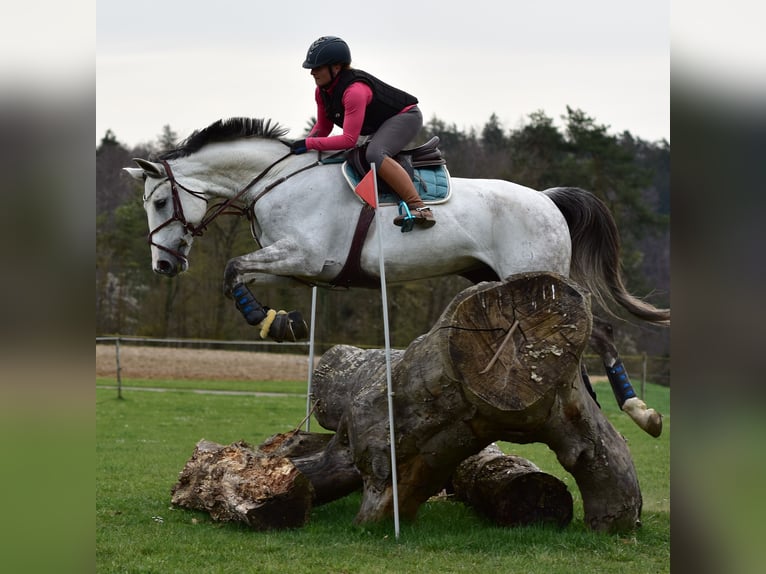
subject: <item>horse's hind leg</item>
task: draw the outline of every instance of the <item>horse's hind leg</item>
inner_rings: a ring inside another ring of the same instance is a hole
[[[662,429],[662,415],[645,404],[636,394],[631,384],[623,363],[614,344],[612,325],[594,315],[590,344],[602,358],[611,387],[620,408],[641,428],[653,437],[660,436]]]

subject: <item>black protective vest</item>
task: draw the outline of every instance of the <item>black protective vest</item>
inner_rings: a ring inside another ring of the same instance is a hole
[[[361,70],[355,69],[345,69],[340,72],[338,81],[335,85],[331,95],[321,88],[320,92],[327,118],[337,126],[342,127],[345,113],[342,101],[342,96],[350,84],[360,80],[372,88],[373,98],[367,107],[361,133],[363,135],[369,135],[373,133],[388,119],[402,111],[407,106],[418,104],[418,98],[396,88]]]

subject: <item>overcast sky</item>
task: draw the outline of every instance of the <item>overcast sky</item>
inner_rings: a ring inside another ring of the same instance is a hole
[[[515,129],[533,112],[541,110],[558,122],[568,106],[582,110],[616,134],[626,130],[647,141],[670,140],[670,0],[621,3],[613,0],[490,0],[448,3],[441,1],[391,1],[361,5],[298,0],[277,1],[227,0],[205,3],[176,0],[116,2],[98,0],[96,71],[97,95],[96,142],[111,128],[118,140],[130,146],[155,139],[167,124],[181,137],[222,117],[241,116],[270,118],[291,129],[289,136],[298,138],[315,112],[312,77],[301,66],[310,42],[323,35],[341,35],[351,46],[353,65],[417,96],[426,121],[435,117],[462,130],[482,127],[494,112],[507,129]]]

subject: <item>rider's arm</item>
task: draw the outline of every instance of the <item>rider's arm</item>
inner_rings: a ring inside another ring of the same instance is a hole
[[[343,131],[341,135],[326,137],[307,137],[305,146],[310,150],[321,150],[319,151],[349,149],[355,146],[359,138],[364,120],[366,108],[372,99],[372,90],[368,85],[362,82],[355,82],[346,89],[343,95],[344,114]],[[319,119],[311,133],[319,133],[316,128],[321,124]]]
[[[323,101],[320,92],[320,90],[317,86],[315,93],[315,99],[317,107],[317,121],[310,131],[307,137],[321,137],[328,136],[331,132],[334,126],[334,125],[327,117]]]

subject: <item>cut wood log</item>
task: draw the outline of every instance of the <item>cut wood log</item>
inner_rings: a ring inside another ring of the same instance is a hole
[[[226,446],[202,439],[197,443],[194,453],[181,472],[178,481],[172,489],[172,503],[181,507],[205,511],[215,520],[241,522],[257,530],[265,530],[298,527],[306,523],[312,505],[313,489],[308,479],[301,474],[288,458],[264,455],[242,441]]]
[[[571,522],[573,515],[573,499],[565,484],[557,478],[544,472],[530,461],[518,456],[505,454],[493,443],[479,453],[468,458],[459,465],[451,480],[451,488],[456,499],[475,509],[480,515],[498,526],[525,526],[533,524],[552,524],[563,528]]]
[[[297,430],[272,436],[255,449],[246,443],[240,442],[227,446],[204,440],[199,441],[192,456],[185,466],[176,485],[172,488],[172,503],[180,507],[208,512],[213,520],[242,522],[257,530],[272,530],[302,526],[307,520],[313,506],[341,498],[362,487],[362,477],[349,460],[343,465],[328,469],[326,465],[335,435],[324,433],[310,433]],[[449,486],[456,499],[465,503],[494,524],[507,527],[550,523],[565,527],[572,519],[572,498],[564,484],[554,477],[541,471],[532,462],[517,456],[504,454],[493,444],[459,464]],[[305,479],[316,481],[308,491],[313,497],[306,495]],[[294,472],[289,463],[306,472]]]
[[[354,463],[345,429],[341,428],[335,434],[311,433],[298,430],[272,436],[258,447],[259,452],[267,455],[289,458],[302,475],[306,477],[312,485],[313,495],[313,504],[320,505],[341,498],[359,489],[362,483],[361,475]]]

